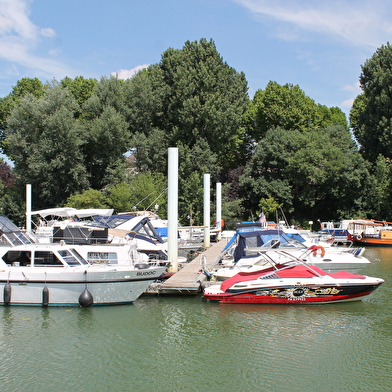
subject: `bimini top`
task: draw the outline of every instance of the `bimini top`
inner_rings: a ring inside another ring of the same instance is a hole
[[[34,211],[25,213],[28,215],[39,215],[44,218],[48,216],[53,216],[67,218],[75,217],[82,218],[98,216],[112,216],[114,209],[77,209],[69,207],[65,207],[63,208],[53,208]]]

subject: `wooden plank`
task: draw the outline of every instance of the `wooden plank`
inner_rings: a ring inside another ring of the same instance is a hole
[[[206,259],[206,265],[212,265],[216,263],[228,241],[227,239],[222,239],[220,242],[214,243],[207,249],[196,257],[195,259],[188,263],[175,274],[164,282],[162,283],[153,283],[147,291],[147,293],[166,294],[176,294],[187,295],[191,294],[196,295],[202,290],[203,284],[207,278],[203,272],[201,262],[204,256]]]

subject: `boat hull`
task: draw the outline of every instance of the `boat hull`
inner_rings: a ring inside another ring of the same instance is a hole
[[[373,238],[367,237],[362,237],[362,240],[356,239],[354,237],[353,241],[355,245],[369,246],[373,246],[392,247],[392,239]]]
[[[377,284],[359,285],[339,285],[317,286],[303,286],[281,287],[278,286],[266,288],[258,288],[250,291],[242,292],[222,292],[206,289],[204,293],[204,297],[209,300],[216,301],[223,303],[274,304],[321,304],[354,301],[359,301],[372,293],[382,282]]]
[[[87,289],[92,303],[87,306],[96,305],[129,304],[134,302],[165,269],[165,267],[158,267],[148,270],[114,269],[105,273],[97,268],[90,268],[87,273],[83,271],[65,271],[60,267],[58,272],[33,269],[29,270],[25,268],[15,269],[11,271],[7,270],[0,271],[0,305],[66,306],[85,306],[81,297],[82,293],[86,294]]]

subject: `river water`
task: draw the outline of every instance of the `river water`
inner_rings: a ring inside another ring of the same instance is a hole
[[[363,274],[384,278],[386,282],[368,298],[360,302],[325,305],[225,305],[206,302],[201,296],[179,297],[143,296],[132,305],[84,308],[0,307],[0,391],[158,391],[162,392],[213,391],[310,391],[392,391],[391,355],[392,351],[392,249],[369,249],[364,254],[373,262],[363,270]]]

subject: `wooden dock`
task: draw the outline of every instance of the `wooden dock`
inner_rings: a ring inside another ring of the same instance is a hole
[[[207,276],[203,273],[202,264],[204,261],[207,267],[213,265],[217,262],[222,251],[226,245],[229,239],[223,237],[219,242],[213,243],[210,247],[200,254],[193,260],[187,264],[171,277],[162,283],[153,283],[146,292],[146,294],[165,294],[188,295],[195,295],[199,293],[203,290],[204,285],[207,280]]]

